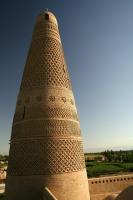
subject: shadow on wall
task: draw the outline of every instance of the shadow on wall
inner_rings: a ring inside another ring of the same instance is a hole
[[[132,185],[128,187],[120,193],[116,199],[117,200],[133,200],[133,185]]]
[[[110,195],[103,200],[132,200],[133,198],[133,185],[132,185],[128,187],[124,190],[118,195],[113,194],[111,195]]]
[[[110,195],[103,200],[115,200],[115,199],[117,195],[113,194],[111,195]]]

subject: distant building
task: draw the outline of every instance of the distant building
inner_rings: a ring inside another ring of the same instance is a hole
[[[105,156],[104,155],[100,155],[96,154],[98,155],[92,154],[93,155],[89,154],[85,154],[85,160],[88,161],[86,160],[91,161],[105,161]]]

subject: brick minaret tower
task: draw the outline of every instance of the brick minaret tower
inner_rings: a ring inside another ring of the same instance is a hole
[[[89,191],[84,159],[83,148],[80,130],[80,124],[78,118],[70,81],[65,60],[56,18],[51,12],[46,11],[40,14],[37,18],[35,28],[33,33],[32,40],[27,59],[24,71],[15,111],[12,129],[8,171],[7,175],[6,190],[6,200],[46,200],[50,199],[65,200],[89,200]]]

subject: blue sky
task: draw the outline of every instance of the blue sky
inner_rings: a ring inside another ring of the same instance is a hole
[[[40,0],[36,1],[30,0],[16,0],[8,1],[6,0],[1,2],[0,11],[0,22],[1,26],[0,37],[0,153],[7,153],[9,148],[8,142],[10,138],[12,121],[18,92],[29,46],[36,16],[42,11],[47,8],[55,14],[59,23],[59,27],[72,84],[80,119],[85,150],[95,149],[95,150],[112,148],[125,149],[133,148],[133,0],[78,0],[68,1],[64,0],[60,1],[56,0]]]

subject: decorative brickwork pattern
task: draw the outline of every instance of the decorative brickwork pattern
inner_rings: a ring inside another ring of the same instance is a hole
[[[47,139],[43,140],[33,140],[25,141],[14,143],[12,143],[10,151],[9,167],[8,172],[11,175],[25,175],[48,174],[63,173],[68,172],[77,171],[81,170],[85,168],[84,157],[82,153],[83,151],[82,142],[77,140],[72,140],[66,139],[58,140],[56,139],[52,140]]]
[[[35,137],[46,137],[44,136],[54,137],[65,136],[63,137],[74,136],[80,136],[80,130],[79,123],[73,121],[59,120],[30,120],[32,121],[26,121],[22,123],[22,122],[15,125],[14,125],[12,133],[12,139],[17,139]]]
[[[66,65],[65,64],[62,46],[56,39],[50,38],[45,38],[45,40],[36,40],[32,42],[29,52],[29,56],[28,56],[26,65],[21,86],[21,89],[28,88],[43,87],[47,85],[61,86],[62,87],[70,88],[70,83]]]
[[[52,108],[48,107],[49,108],[36,107],[32,107],[28,108],[27,106],[25,113],[25,118],[23,118],[23,109],[24,111],[23,106],[19,111],[15,113],[14,120],[14,122],[20,121],[28,119],[32,119],[45,118],[51,119],[55,118],[70,119],[78,121],[78,117],[76,111],[71,109],[56,108]]]
[[[37,40],[41,38],[41,39],[45,39],[47,37],[53,38],[59,41],[60,43],[60,38],[57,27],[55,24],[51,23],[45,23],[45,27],[43,22],[39,22],[41,23],[37,23],[35,29],[35,30],[33,34],[33,40]]]
[[[44,107],[45,104],[47,104],[47,102],[51,102],[51,106],[54,103],[58,103],[62,104],[61,103],[66,107],[74,106],[74,101],[70,95],[69,96],[63,95],[65,96],[57,96],[54,90],[55,95],[43,96],[39,94],[40,95],[34,96],[32,94],[32,97],[26,97],[28,96],[21,98],[20,97],[17,103],[17,107],[20,108],[20,107],[25,105],[26,107],[26,105],[30,106],[34,100],[34,103],[36,100],[36,103],[42,103]],[[49,104],[50,106],[50,103]]]

